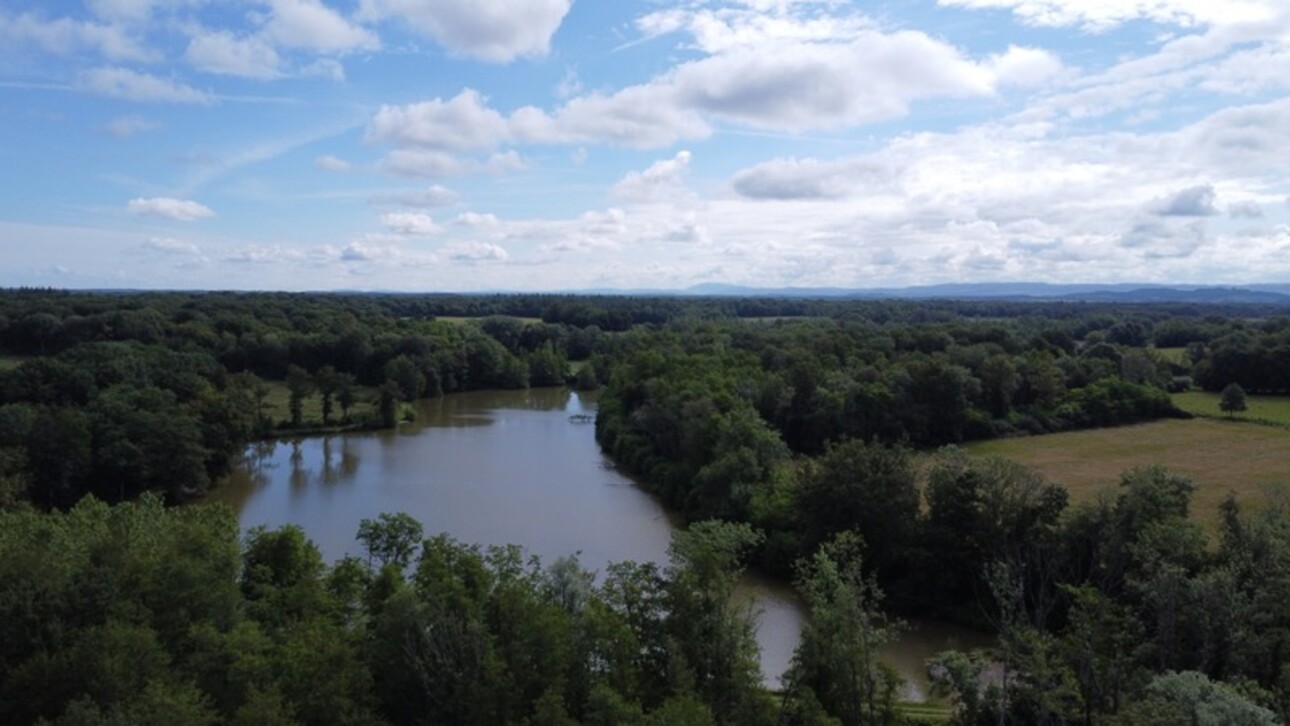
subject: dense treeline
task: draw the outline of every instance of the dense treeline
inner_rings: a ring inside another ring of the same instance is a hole
[[[0,375],[0,500],[23,496],[46,507],[66,507],[89,491],[108,501],[120,501],[151,490],[178,502],[201,494],[226,471],[232,456],[251,438],[323,427],[392,426],[400,416],[398,402],[466,390],[565,384],[570,353],[586,359],[602,334],[598,331],[491,316],[475,324],[444,323],[420,312],[415,301],[326,296],[149,294],[105,295],[24,292],[0,295],[0,354],[23,356],[20,363]],[[275,395],[275,384],[289,401],[289,416],[274,418],[268,401]],[[314,397],[320,400],[322,421],[304,421],[302,402]],[[359,398],[370,399],[370,415],[354,415]]]
[[[30,510],[0,513],[0,715],[3,723],[104,724],[527,724],[680,725],[774,723],[778,701],[761,689],[750,608],[731,599],[743,552],[758,539],[749,527],[709,521],[675,536],[668,565],[612,564],[599,580],[570,557],[545,567],[513,546],[482,549],[439,536],[423,540],[420,525],[405,515],[384,515],[359,527],[367,558],[350,557],[328,566],[298,528],[250,530],[241,541],[232,512],[219,506],[167,509],[150,497],[110,507],[88,497],[65,513],[40,514]],[[846,546],[820,553],[803,571],[804,580],[818,590],[821,618],[869,611],[848,571]],[[829,659],[847,654],[804,652],[793,677],[792,703],[803,702],[808,682],[824,688],[835,682]],[[890,696],[864,700],[866,710],[891,711]],[[807,698],[803,708],[819,708],[817,699]]]
[[[424,538],[419,523],[403,514],[364,520],[357,535],[367,554],[327,565],[298,527],[240,532],[231,511],[221,507],[167,508],[150,496],[111,507],[89,497],[64,513],[18,508],[0,513],[0,721],[18,724],[627,724],[900,724],[907,718],[895,699],[900,680],[875,655],[902,627],[881,614],[882,593],[860,566],[869,548],[850,528],[832,537],[796,566],[796,582],[810,615],[780,695],[761,689],[750,608],[732,595],[745,557],[763,538],[750,526],[707,520],[675,535],[668,566],[616,562],[598,577],[567,557],[544,566],[514,547],[478,548],[441,536]],[[1290,511],[1274,506],[1251,517],[1226,504],[1220,546],[1209,551],[1187,515],[1191,485],[1157,468],[1128,473],[1117,495],[1065,513],[1051,486],[1006,461],[970,462],[948,451],[930,472],[927,522],[962,575],[949,581],[950,566],[936,573],[945,599],[975,596],[994,620],[1000,644],[990,652],[945,652],[929,664],[936,690],[952,700],[956,723],[1275,724],[1290,711],[1290,684],[1284,655],[1290,643]]]
[[[1140,347],[1112,342],[1100,331],[1078,330],[1089,321],[1061,323],[1025,319],[1003,323],[959,323],[897,326],[847,321],[808,321],[753,325],[727,322],[676,324],[655,331],[637,331],[617,339],[613,378],[601,400],[596,432],[604,449],[688,516],[749,520],[757,495],[795,485],[784,480],[810,476],[807,470],[792,463],[795,455],[820,456],[833,441],[862,440],[930,447],[1015,433],[1038,433],[1090,426],[1110,426],[1178,414],[1164,389],[1172,374],[1168,363]],[[793,552],[785,565],[806,552]]]

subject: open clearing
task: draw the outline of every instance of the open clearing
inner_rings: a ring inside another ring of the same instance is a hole
[[[1283,426],[1290,426],[1290,397],[1274,396],[1248,395],[1247,400],[1247,410],[1235,415],[1234,419]],[[1172,402],[1179,408],[1195,415],[1209,417],[1226,417],[1219,408],[1220,394],[1199,391],[1172,394]]]
[[[0,355],[0,372],[11,370],[21,365],[24,361],[29,359],[27,357],[17,356]]]
[[[265,403],[266,407],[265,413],[275,422],[287,421],[290,416],[290,393],[286,383],[279,381],[265,381],[270,391]],[[378,394],[375,389],[359,386],[355,386],[355,404],[350,411],[351,417],[358,418],[373,414],[378,410],[374,402]],[[321,425],[322,418],[321,405],[321,398],[317,393],[313,393],[302,401],[302,422],[306,424]],[[341,410],[339,404],[333,401],[333,422],[339,422],[341,418]]]
[[[999,455],[1031,466],[1050,480],[1067,486],[1073,503],[1093,501],[1099,492],[1116,488],[1122,472],[1140,466],[1157,464],[1192,478],[1197,484],[1191,507],[1192,517],[1212,533],[1219,522],[1218,507],[1230,490],[1247,511],[1263,505],[1266,489],[1290,484],[1290,430],[1231,421],[1198,419],[1162,421],[1138,425],[981,442],[966,446],[973,455]]]

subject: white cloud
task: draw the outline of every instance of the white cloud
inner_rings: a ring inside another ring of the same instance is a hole
[[[613,196],[636,202],[654,201],[673,196],[679,192],[692,157],[691,151],[679,151],[674,158],[656,162],[642,172],[631,172],[611,188],[610,192]]]
[[[129,115],[116,118],[107,123],[104,128],[107,133],[116,138],[128,138],[144,132],[160,128],[161,123],[136,115]]]
[[[442,248],[442,253],[452,260],[460,262],[476,263],[489,262],[507,262],[510,258],[509,252],[496,244],[482,241],[469,241],[450,244]]]
[[[500,222],[498,218],[493,214],[472,212],[468,211],[460,214],[455,218],[454,223],[461,226],[477,228],[494,228],[499,226]]]
[[[190,42],[185,53],[185,60],[195,68],[203,72],[265,80],[281,77],[280,59],[276,51],[267,43],[256,37],[238,38],[226,31],[215,31],[196,36]]]
[[[404,212],[395,212],[382,215],[381,220],[382,225],[396,234],[418,236],[427,236],[436,234],[442,231],[429,214]]]
[[[24,13],[16,16],[0,11],[0,43],[11,48],[30,44],[50,53],[65,55],[86,51],[96,53],[112,61],[147,61],[155,59],[155,54],[119,26],[74,20],[69,18],[46,19],[31,13]]]
[[[369,141],[454,150],[492,148],[509,136],[507,121],[497,112],[488,107],[485,99],[474,89],[466,89],[447,102],[438,98],[405,106],[382,106],[369,124],[366,136]]]
[[[436,0],[429,2],[422,0],[362,0],[359,17],[370,20],[396,19],[432,39],[455,54],[496,62],[508,62],[520,57],[545,56],[549,51],[550,41],[572,5],[572,0]]]
[[[162,197],[136,198],[129,201],[127,208],[129,212],[137,215],[161,217],[178,221],[190,222],[216,217],[215,213],[209,208],[194,201]]]
[[[830,199],[841,198],[866,188],[873,189],[886,188],[893,180],[893,171],[884,164],[875,160],[862,158],[848,158],[826,161],[810,158],[788,158],[772,160],[738,172],[732,179],[732,185],[739,194],[752,199]]]
[[[1010,46],[1005,53],[990,56],[987,63],[996,78],[999,85],[1032,88],[1042,87],[1066,71],[1059,58],[1047,50],[1014,46]]]
[[[1188,27],[1198,25],[1237,23],[1255,23],[1269,19],[1274,14],[1275,0],[1156,0],[938,0],[938,4],[973,9],[1008,9],[1028,24],[1043,26],[1081,26],[1087,30],[1100,31],[1132,20],[1148,20],[1153,22]]]
[[[319,170],[334,172],[346,172],[351,170],[352,166],[348,161],[332,155],[324,155],[316,158],[314,162],[314,167]]]
[[[380,47],[379,38],[369,30],[353,23],[318,0],[268,0],[272,13],[263,30],[265,36],[283,47],[306,49],[326,53],[334,53],[361,50],[374,50]]]
[[[207,104],[215,99],[209,94],[181,83],[124,68],[104,67],[84,71],[78,76],[76,87],[81,90],[103,96],[138,102],[161,102]]]
[[[711,55],[739,48],[763,47],[769,44],[831,42],[853,39],[876,25],[860,14],[838,15],[830,13],[837,5],[827,3],[776,2],[737,2],[731,5],[712,7],[672,8],[647,14],[636,21],[636,27],[648,38],[684,31],[692,36],[695,47]],[[692,3],[698,7],[704,3]]]
[[[298,262],[304,260],[308,257],[307,251],[296,248],[286,247],[280,245],[268,246],[251,245],[243,248],[231,251],[223,260],[237,264],[275,264],[285,262]]]
[[[919,32],[905,31],[888,34],[867,30],[848,43],[785,43],[734,49],[681,64],[648,82],[626,87],[610,94],[594,93],[574,98],[550,112],[531,106],[519,107],[508,116],[491,107],[479,92],[468,88],[449,100],[438,98],[403,106],[383,106],[368,124],[368,141],[440,149],[485,149],[508,143],[566,144],[611,143],[640,147],[667,146],[681,139],[702,139],[713,133],[708,117],[763,129],[790,132],[844,128],[903,117],[913,103],[926,98],[991,97],[1001,85],[1027,86],[1043,83],[1064,69],[1058,58],[1045,51],[1017,47],[978,62],[964,56],[956,48]]]
[[[163,254],[187,256],[197,256],[201,254],[201,250],[196,244],[189,242],[172,238],[150,238],[141,245],[142,249]]]
[[[392,198],[394,202],[408,206],[430,208],[451,206],[460,202],[460,194],[446,187],[436,184],[423,189],[397,195]]]

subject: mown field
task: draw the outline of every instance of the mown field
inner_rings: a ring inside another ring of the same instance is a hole
[[[974,443],[967,447],[972,455],[1000,455],[1033,467],[1050,480],[1063,484],[1070,490],[1072,503],[1094,500],[1101,491],[1115,489],[1121,473],[1138,466],[1158,464],[1193,478],[1198,486],[1192,502],[1192,517],[1212,533],[1219,522],[1218,507],[1230,490],[1240,503],[1251,508],[1262,506],[1268,490],[1290,487],[1290,431],[1279,428],[1232,421],[1196,419],[1163,421],[1124,427],[1101,429]]]
[[[1290,397],[1249,395],[1247,399],[1247,410],[1233,415],[1235,419],[1290,427]],[[1200,391],[1190,391],[1172,394],[1172,400],[1176,406],[1195,415],[1211,417],[1227,417],[1219,408],[1220,394]]]
[[[290,419],[290,393],[285,383],[277,381],[265,381],[271,392],[266,400],[266,412],[275,423]],[[355,387],[355,403],[350,412],[351,417],[357,419],[377,412],[376,400],[377,394],[375,389],[363,387]],[[308,425],[322,425],[321,399],[316,393],[302,401],[302,421]],[[340,405],[333,400],[333,423],[339,423],[342,416]]]

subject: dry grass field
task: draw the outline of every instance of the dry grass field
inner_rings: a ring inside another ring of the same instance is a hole
[[[1192,478],[1198,486],[1192,502],[1192,517],[1212,532],[1219,521],[1218,507],[1230,490],[1244,507],[1255,508],[1263,503],[1269,490],[1290,486],[1290,430],[1233,421],[1197,419],[1163,421],[1131,426],[981,442],[967,446],[971,455],[999,455],[1031,466],[1052,481],[1063,484],[1070,490],[1072,503],[1094,500],[1099,491],[1116,488],[1121,473],[1138,466],[1157,464]]]

